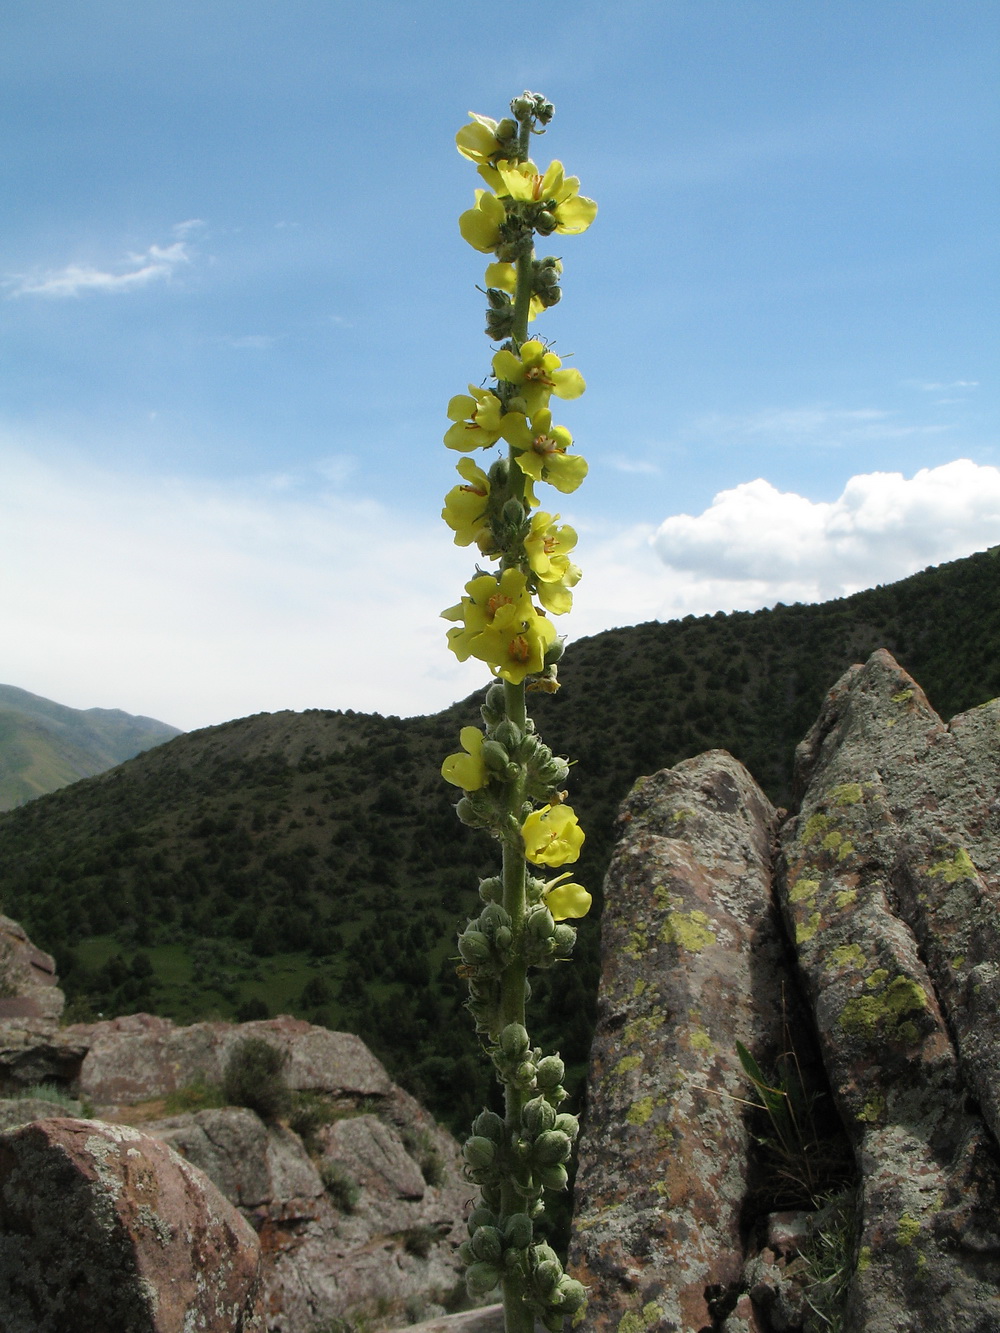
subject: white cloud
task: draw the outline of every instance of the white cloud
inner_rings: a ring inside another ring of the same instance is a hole
[[[1000,470],[962,459],[934,468],[922,469],[909,481],[901,473],[875,473],[852,476],[835,502],[814,502],[795,493],[781,492],[761,478],[719,493],[702,515],[676,515],[664,520],[651,540],[664,564],[710,586],[720,583],[742,590],[744,600],[764,606],[777,600],[818,601],[903,577],[927,565],[953,559],[1000,542]]]
[[[437,710],[485,683],[484,667],[458,663],[447,650],[440,610],[455,601],[470,572],[468,553],[452,546],[436,517],[417,523],[364,497],[350,497],[315,473],[276,487],[271,479],[224,484],[177,478],[120,476],[64,460],[52,466],[13,448],[0,449],[0,617],[5,627],[0,679],[75,707],[119,707],[188,729],[259,711],[324,707],[406,714]]]
[[[12,276],[4,282],[10,297],[37,296],[52,298],[76,297],[88,292],[126,292],[144,287],[152,282],[169,278],[179,265],[189,264],[193,257],[187,237],[203,225],[200,219],[192,219],[172,227],[173,242],[165,246],[153,244],[141,253],[128,255],[115,271],[100,269],[91,265],[72,263],[60,269]]]
[[[321,460],[308,475],[288,473],[224,483],[177,477],[139,477],[103,472],[64,455],[53,463],[48,443],[28,451],[0,440],[0,618],[5,628],[0,680],[76,707],[117,707],[190,728],[262,711],[326,706],[404,715],[435,711],[486,682],[486,670],[477,663],[459,664],[447,650],[440,610],[456,601],[474,563],[431,514],[421,520],[346,489],[355,465],[349,455]],[[837,500],[819,504],[758,479],[720,493],[702,515],[675,515],[660,525],[597,531],[578,518],[582,578],[573,613],[558,625],[572,640],[620,624],[831,598],[1000,542],[1000,470],[961,460],[905,478],[896,473],[852,477]]]

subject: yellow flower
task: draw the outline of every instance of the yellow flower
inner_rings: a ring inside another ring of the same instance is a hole
[[[466,585],[467,596],[457,605],[442,613],[443,618],[464,623],[448,630],[449,645],[461,662],[474,657],[487,663],[495,673],[512,683],[521,683],[526,676],[540,673],[544,668],[545,652],[556,636],[551,622],[532,605],[524,573],[510,567],[498,577],[491,574],[479,575]]]
[[[562,426],[553,427],[551,413],[546,407],[532,414],[530,422],[520,413],[507,413],[503,419],[503,436],[516,449],[515,460],[525,476],[535,481],[545,481],[563,493],[575,491],[587,475],[588,467],[585,459],[577,455],[567,455],[566,450],[572,443],[572,435]]]
[[[454,543],[463,547],[489,539],[492,545],[487,513],[490,485],[488,477],[470,458],[462,458],[457,465],[457,470],[468,484],[455,486],[447,494],[441,516],[455,534]]]
[[[596,217],[597,205],[595,201],[579,195],[579,178],[565,177],[562,163],[554,160],[542,175],[531,162],[512,163],[508,161],[499,161],[496,168],[507,194],[515,200],[542,204],[555,220],[554,231],[565,234],[578,234],[586,230]]]
[[[470,726],[461,729],[460,738],[464,753],[460,752],[448,756],[442,764],[441,773],[445,780],[467,791],[475,791],[486,785],[488,777],[481,753],[485,737],[478,728]]]
[[[506,211],[502,202],[489,191],[476,190],[476,206],[460,214],[459,225],[461,234],[468,243],[480,252],[487,253],[494,251],[501,240],[500,228],[506,218]]]
[[[560,921],[570,918],[578,919],[587,915],[592,904],[592,895],[582,886],[573,882],[567,883],[560,882],[570,878],[570,872],[566,872],[549,883],[546,888],[543,901],[555,920]]]
[[[538,598],[547,612],[557,615],[568,613],[572,606],[572,594],[569,590],[579,582],[582,573],[577,565],[569,560],[568,553],[576,546],[577,534],[570,526],[555,527],[560,515],[553,516],[540,511],[532,517],[530,532],[523,542],[529,565],[536,577]]]
[[[528,860],[535,864],[555,867],[578,860],[585,836],[571,807],[561,804],[556,806],[546,805],[529,815],[522,826],[521,832]]]
[[[517,386],[530,414],[545,406],[551,394],[564,399],[576,398],[585,391],[585,381],[580,372],[574,369],[561,369],[561,358],[546,350],[543,342],[533,339],[523,343],[517,356],[506,350],[499,351],[493,358],[493,370],[497,379],[510,382]]]
[[[500,150],[500,145],[496,135],[497,122],[491,118],[469,112],[472,123],[461,128],[455,136],[457,149],[463,156],[479,165],[487,164]]]
[[[450,448],[464,452],[479,448],[486,448],[496,443],[502,432],[502,407],[499,399],[493,393],[469,384],[470,395],[454,395],[448,405],[447,416],[454,423],[444,435],[444,443]]]

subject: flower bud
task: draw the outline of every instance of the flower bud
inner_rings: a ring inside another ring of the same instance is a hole
[[[471,1248],[476,1259],[494,1264],[500,1264],[503,1248],[500,1232],[495,1227],[485,1226],[477,1230],[471,1241]]]
[[[531,1086],[535,1079],[535,1065],[529,1061],[525,1061],[519,1065],[515,1072],[513,1081],[519,1087],[526,1088]]]
[[[518,1249],[523,1249],[530,1245],[533,1233],[531,1218],[525,1213],[515,1213],[508,1216],[504,1223],[503,1229],[506,1245],[511,1248]]]
[[[509,762],[509,756],[503,745],[499,744],[494,740],[484,740],[481,749],[481,756],[486,769],[493,773],[503,775]]]
[[[505,1134],[505,1127],[503,1119],[493,1111],[485,1110],[474,1119],[472,1126],[473,1136],[487,1138],[495,1144],[502,1144]],[[481,1219],[476,1225],[493,1225]]]
[[[572,954],[576,940],[576,932],[575,928],[564,923],[560,923],[555,926],[553,934],[556,955],[561,958],[567,958]]]
[[[528,1050],[530,1046],[530,1038],[525,1028],[519,1024],[513,1023],[506,1026],[500,1034],[500,1045],[504,1055],[510,1060],[519,1060]]]
[[[572,1143],[569,1136],[556,1129],[550,1129],[538,1136],[533,1146],[532,1154],[534,1162],[542,1167],[564,1163],[569,1159],[572,1149]]]
[[[470,1236],[481,1226],[497,1226],[497,1219],[494,1213],[489,1209],[480,1205],[470,1214],[467,1224]]]
[[[525,1104],[521,1111],[521,1124],[531,1139],[535,1139],[544,1132],[553,1130],[556,1119],[556,1113],[543,1097],[536,1097]]]
[[[563,1314],[568,1315],[574,1314],[583,1307],[587,1300],[586,1289],[578,1280],[564,1274],[558,1284],[555,1295],[558,1299],[558,1305]]]
[[[560,1113],[556,1118],[553,1128],[562,1132],[568,1136],[571,1140],[575,1140],[579,1131],[579,1121],[576,1116],[568,1113]]]
[[[542,1185],[547,1189],[558,1191],[566,1189],[568,1182],[568,1174],[565,1166],[557,1164],[539,1166],[537,1174]]]
[[[472,1249],[470,1241],[463,1241],[460,1245],[458,1251],[459,1258],[466,1267],[476,1261],[475,1253]]]
[[[551,913],[546,907],[540,905],[530,912],[525,921],[525,931],[527,938],[531,941],[543,941],[549,939],[557,928]]]
[[[513,933],[509,927],[501,926],[496,930],[494,937],[494,946],[497,952],[502,955],[507,954],[513,946]]]
[[[500,1270],[493,1264],[485,1262],[477,1262],[467,1269],[465,1277],[467,1288],[471,1296],[483,1296],[493,1290],[501,1280]]]
[[[473,966],[486,964],[491,961],[492,951],[488,939],[482,932],[470,929],[463,932],[458,938],[458,946],[460,954],[464,961]]]
[[[565,1066],[563,1060],[557,1055],[548,1055],[538,1062],[536,1074],[539,1088],[546,1091],[561,1083],[565,1073]]]
[[[524,735],[520,728],[514,723],[505,717],[493,730],[492,739],[499,743],[508,753],[512,753],[521,745]]]
[[[557,637],[548,647],[544,656],[544,667],[552,666],[559,662],[563,655],[565,650],[565,638],[561,637]]]
[[[479,887],[479,893],[482,900],[487,903],[498,902],[503,898],[503,886],[502,879],[497,876],[481,880]]]
[[[455,808],[460,821],[470,827],[486,827],[491,821],[489,813],[473,802],[469,796],[464,796],[458,802]]]
[[[557,1289],[559,1282],[563,1275],[562,1266],[557,1259],[545,1261],[537,1265],[532,1274],[533,1285],[542,1297],[546,1298]]]
[[[545,209],[537,214],[534,225],[539,235],[546,236],[551,235],[555,230],[558,224],[558,221],[554,214]]]
[[[475,1171],[486,1170],[493,1165],[496,1154],[496,1147],[492,1141],[482,1136],[473,1136],[466,1141],[462,1149],[463,1157],[467,1165]]]
[[[494,936],[496,931],[501,927],[509,927],[511,923],[510,916],[499,903],[490,903],[483,910],[479,917],[478,928],[489,937]]]

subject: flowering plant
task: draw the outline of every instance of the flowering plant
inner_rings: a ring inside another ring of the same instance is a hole
[[[576,932],[566,921],[587,915],[592,896],[565,872],[549,880],[529,873],[529,867],[559,868],[577,861],[585,836],[563,790],[570,765],[544,745],[526,711],[526,690],[557,690],[557,663],[564,648],[553,619],[569,612],[581,570],[569,558],[578,536],[558,515],[539,509],[536,484],[572,494],[588,474],[568,429],[553,422],[551,399],[572,400],[584,392],[585,381],[538,337],[528,338],[528,322],[560,300],[561,259],[535,256],[534,237],[584,232],[598,209],[557,161],[540,172],[528,155],[532,135],[543,134],[554,109],[542,96],[526,92],[511,102],[511,116],[498,121],[475,114],[455,138],[459,151],[476,165],[485,186],[459,221],[460,233],[475,250],[494,256],[486,271],[486,334],[502,344],[492,359],[490,383],[450,399],[445,445],[464,454],[506,443],[507,452],[487,466],[464,456],[456,466],[462,481],[447,494],[442,515],[460,546],[474,545],[496,569],[477,568],[458,604],[443,612],[449,645],[459,660],[480,659],[495,677],[482,705],[483,730],[469,725],[460,731],[461,750],[445,758],[441,776],[464,792],[455,809],[465,824],[488,830],[502,845],[502,873],[479,883],[482,911],[459,936],[460,974],[468,981],[470,1010],[504,1090],[504,1115],[482,1111],[463,1150],[467,1174],[482,1190],[462,1252],[472,1295],[503,1289],[506,1333],[532,1333],[536,1317],[550,1330],[562,1330],[565,1318],[582,1319],[586,1298],[582,1285],[564,1273],[555,1251],[535,1239],[535,1225],[544,1210],[544,1190],[565,1190],[577,1120],[558,1110],[565,1097],[563,1060],[533,1047],[524,1022],[529,970],[569,959]]]

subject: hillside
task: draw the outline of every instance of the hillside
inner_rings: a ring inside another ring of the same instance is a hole
[[[260,715],[178,737],[114,769],[0,816],[0,902],[56,959],[79,1014],[148,1008],[183,1021],[215,1014],[248,1018],[284,1010],[357,1032],[440,1117],[461,1124],[484,1096],[484,1071],[465,1015],[453,960],[455,926],[474,910],[476,873],[496,867],[489,840],[460,826],[450,807],[455,793],[437,775],[443,755],[457,747],[457,728],[478,718],[474,696],[435,716],[405,719],[319,710]],[[647,624],[582,639],[567,651],[559,694],[537,697],[532,710],[549,745],[579,761],[571,773],[572,800],[589,835],[577,877],[597,892],[609,856],[615,808],[636,777],[717,745],[744,761],[776,802],[790,804],[792,751],[814,718],[824,693],[847,666],[884,645],[915,675],[944,717],[1000,694],[1000,606],[997,555],[990,551],[833,603]],[[581,965],[544,974],[535,997],[565,1055],[581,1068],[589,1047],[596,983],[597,921],[581,928]]]
[[[38,796],[110,769],[139,753],[181,734],[179,729],[150,718],[131,715],[120,710],[100,709],[77,710],[51,701],[14,686],[0,684],[0,811],[10,810]]]

